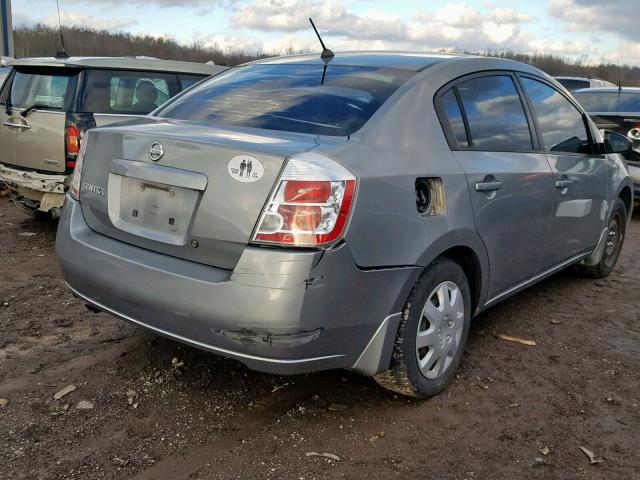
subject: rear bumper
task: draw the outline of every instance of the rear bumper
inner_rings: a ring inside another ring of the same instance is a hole
[[[68,175],[54,174],[43,174],[36,172],[16,169],[0,163],[0,181],[5,183],[16,193],[21,197],[26,197],[29,201],[24,203],[31,209],[37,209],[45,212],[57,207],[61,207],[63,203],[66,187],[70,179]]]
[[[4,164],[0,163],[0,181],[7,183],[10,186],[43,193],[52,193],[65,194],[66,186],[69,180],[69,176],[60,174],[42,174],[37,172],[21,170],[13,168]]]
[[[346,244],[332,251],[322,252],[247,247],[233,272],[159,254],[106,237],[88,228],[78,203],[68,196],[58,230],[56,249],[64,278],[72,290],[87,302],[122,319],[185,343],[240,361],[252,369],[281,374],[292,374],[336,368],[353,368],[363,373],[374,374],[386,367],[400,310],[420,269],[409,267],[363,271],[356,268]]]

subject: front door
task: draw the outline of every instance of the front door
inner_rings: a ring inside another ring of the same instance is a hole
[[[453,153],[466,173],[477,230],[487,248],[490,264],[490,276],[489,299],[535,276],[539,268],[549,229],[553,198],[552,172],[545,155],[535,151],[537,141],[532,134],[532,125],[516,85],[515,77],[507,73],[478,75],[454,85],[455,93],[464,116],[468,141]]]
[[[607,201],[607,164],[603,156],[593,153],[594,148],[589,135],[584,115],[574,106],[570,100],[552,86],[539,79],[522,76],[520,80],[527,97],[532,107],[540,136],[540,142],[545,151],[554,175],[554,204],[549,237],[541,268],[547,269],[586,252],[593,250],[602,234],[608,210]]]

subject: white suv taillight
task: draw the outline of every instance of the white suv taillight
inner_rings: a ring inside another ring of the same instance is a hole
[[[75,165],[72,178],[71,183],[69,187],[69,193],[75,200],[79,200],[80,196],[81,181],[81,177],[83,164],[83,160],[85,155],[88,136],[86,136],[81,143],[80,149],[76,159]]]
[[[313,152],[304,152],[289,159],[270,200],[263,211],[253,238],[253,242],[301,246],[323,246],[336,241],[344,232],[355,193],[356,181],[354,176],[345,168],[333,160],[321,154]]]

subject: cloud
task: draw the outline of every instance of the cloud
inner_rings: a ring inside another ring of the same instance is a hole
[[[148,6],[153,5],[161,7],[186,7],[197,8],[206,11],[208,11],[216,7],[229,7],[235,5],[237,0],[189,0],[186,2],[183,0],[128,0],[124,3],[129,6]],[[80,3],[93,6],[99,6],[119,7],[123,6],[122,0],[67,0],[67,3]]]
[[[473,50],[504,47],[517,48],[523,44],[522,31],[520,25],[530,21],[529,17],[509,8],[494,8],[485,13],[464,2],[448,3],[436,10],[431,11],[419,10],[406,20],[397,15],[374,10],[359,14],[354,13],[335,1],[307,0],[254,0],[248,4],[236,8],[232,20],[233,26],[265,32],[281,32],[291,34],[306,31],[308,36],[313,36],[308,20],[310,16],[321,30],[324,37],[336,37],[331,40],[332,48],[338,49],[347,46],[360,46],[366,48],[385,48],[429,50],[454,47]]]
[[[634,41],[640,41],[640,31],[638,27],[640,3],[636,0],[609,0],[605,1],[595,0],[550,0],[548,7],[549,14],[565,22],[571,31],[596,31],[607,32]]]
[[[76,26],[91,28],[99,30],[120,30],[137,24],[136,20],[132,18],[118,19],[108,19],[96,18],[89,14],[78,13],[61,11],[60,18],[61,16],[62,25],[67,27]],[[41,23],[54,27],[58,27],[58,18],[57,14],[52,14],[42,18]]]

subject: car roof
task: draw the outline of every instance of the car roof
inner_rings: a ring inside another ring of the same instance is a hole
[[[618,93],[619,90],[618,87],[599,87],[595,88],[588,88],[578,89],[572,92],[573,93],[587,92],[588,93]],[[640,88],[634,87],[623,87],[620,89],[622,93],[627,93],[640,94]]]
[[[567,80],[576,80],[583,81],[596,80],[600,80],[600,79],[593,77],[588,77],[568,76],[554,76],[552,77],[556,79]]]
[[[50,67],[112,69],[151,71],[210,75],[217,74],[229,68],[227,67],[201,63],[157,59],[148,57],[73,57],[65,58],[41,57],[39,58],[23,58],[10,61],[9,65],[16,67]]]
[[[428,53],[397,51],[347,51],[345,52],[337,52],[330,62],[331,65],[350,66],[363,66],[381,68],[392,68],[413,71],[419,71],[430,66],[453,58],[457,58],[464,55],[433,53]],[[243,64],[312,64],[323,65],[323,61],[318,53],[313,54],[291,55],[263,59]]]

